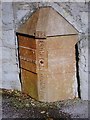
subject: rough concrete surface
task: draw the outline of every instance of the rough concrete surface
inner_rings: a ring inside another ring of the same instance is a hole
[[[70,114],[72,118],[88,118],[89,111],[88,110],[88,101],[80,101],[82,100],[78,101],[75,103],[70,103],[70,104],[65,106],[64,108],[63,106],[61,110],[66,113]]]

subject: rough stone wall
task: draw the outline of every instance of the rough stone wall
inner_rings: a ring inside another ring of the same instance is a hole
[[[88,91],[90,91],[90,3],[89,1],[88,8]],[[90,92],[88,92],[88,95],[90,101]]]
[[[88,70],[88,36],[82,35],[80,37],[80,42],[78,42],[79,52],[79,73],[80,81],[81,95],[82,99],[86,99],[87,100],[89,96],[88,95],[88,85],[89,81],[88,74],[89,70],[88,72],[89,68]]]
[[[2,23],[1,19],[0,20],[0,86],[2,83],[2,36],[1,38],[2,34]],[[0,10],[1,10],[2,7],[0,2],[0,4]],[[1,17],[2,15],[0,11],[0,13],[0,19]]]
[[[87,35],[88,31],[88,4],[85,2],[72,2],[74,3],[66,2],[55,3],[51,2],[52,3],[45,2],[47,3],[41,2],[36,3],[24,2],[16,2],[12,3],[3,3],[2,8],[2,12],[3,28],[2,32],[3,37],[2,41],[3,63],[3,69],[2,74],[3,72],[2,83],[2,87],[10,89],[19,89],[20,91],[21,86],[19,80],[19,70],[18,65],[17,48],[17,44],[15,36],[15,32],[18,27],[26,21],[37,8],[44,6],[51,6],[64,17],[79,31],[79,40],[78,44],[79,54],[79,76],[81,85],[80,87],[81,91],[81,95],[82,99],[88,99],[88,39]]]
[[[16,58],[16,49],[15,34],[14,29],[15,31],[14,16],[13,11],[13,7],[11,2],[6,2],[8,3],[3,2],[2,5],[2,87],[0,83],[0,87],[10,89],[16,89],[20,90],[20,85],[18,73],[18,70]]]

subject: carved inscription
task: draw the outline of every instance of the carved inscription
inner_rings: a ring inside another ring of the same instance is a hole
[[[46,77],[45,72],[47,71],[46,67],[47,69],[47,56],[46,45],[46,41],[44,40],[37,40],[37,65],[38,63],[37,67],[38,71],[38,75],[39,89],[39,95],[40,99],[45,99],[45,96],[46,92],[45,94],[46,90],[45,91],[46,88],[46,83],[45,85],[46,81]]]
[[[29,58],[27,58],[20,56],[20,59],[25,61],[30,62],[36,64],[36,61]]]

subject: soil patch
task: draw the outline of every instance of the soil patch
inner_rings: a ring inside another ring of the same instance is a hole
[[[18,119],[22,118],[26,119],[27,118],[31,119],[36,118],[42,120],[40,119],[51,120],[56,120],[58,119],[63,120],[61,119],[65,120],[69,120],[75,118],[73,117],[78,118],[83,118],[81,117],[87,118],[88,112],[86,108],[88,103],[87,101],[82,101],[79,99],[69,100],[65,101],[61,101],[50,103],[40,102],[35,100],[26,94],[20,92],[15,90],[8,90],[2,89],[4,90],[0,90],[0,96],[2,96],[2,118],[8,118],[7,120],[9,120],[9,118],[18,118]],[[80,106],[81,108],[81,109],[79,108]]]

